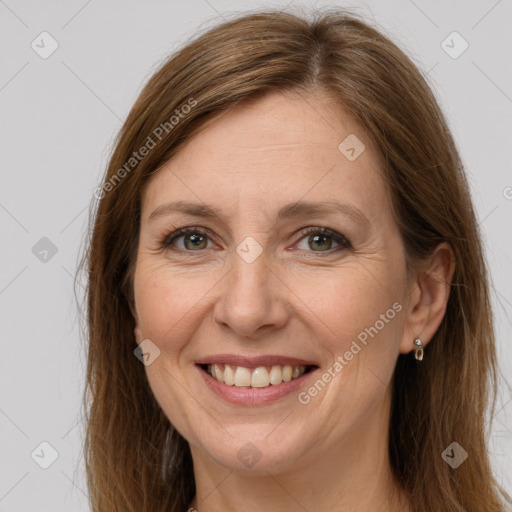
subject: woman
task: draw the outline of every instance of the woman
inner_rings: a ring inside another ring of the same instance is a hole
[[[440,108],[419,71],[394,43],[353,15],[331,9],[311,20],[278,10],[246,15],[207,31],[169,59],[144,87],[120,133],[102,186],[95,194],[99,201],[87,254],[89,327],[86,462],[93,511],[319,511],[502,511],[510,499],[493,478],[486,449],[485,414],[497,381],[493,325],[482,244],[462,164]]]

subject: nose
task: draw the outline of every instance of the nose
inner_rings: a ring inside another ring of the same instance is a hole
[[[220,296],[215,305],[214,312],[214,321],[225,329],[229,329],[243,337],[255,339],[262,336],[267,336],[271,331],[282,328],[289,320],[291,309],[287,301],[290,291],[285,284],[269,266],[263,253],[254,261],[249,263],[235,253],[233,260],[233,266],[222,281]]]

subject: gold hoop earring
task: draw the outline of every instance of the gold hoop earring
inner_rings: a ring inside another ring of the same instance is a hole
[[[423,359],[424,354],[423,345],[421,339],[418,338],[414,340],[414,344],[415,344],[417,348],[415,350],[414,356],[417,361],[422,361]]]

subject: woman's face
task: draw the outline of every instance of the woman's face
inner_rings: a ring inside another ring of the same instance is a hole
[[[136,338],[152,356],[145,368],[153,394],[171,422],[190,443],[194,459],[235,469],[257,472],[294,469],[358,447],[364,442],[382,443],[387,433],[392,376],[398,353],[413,350],[413,334],[407,326],[407,286],[404,250],[381,173],[378,158],[359,126],[324,96],[273,93],[252,103],[239,105],[206,127],[152,177],[143,194],[139,247],[134,279]],[[193,228],[191,233],[169,236],[184,227]],[[209,367],[219,378],[206,374]],[[180,201],[181,209],[170,206]]]

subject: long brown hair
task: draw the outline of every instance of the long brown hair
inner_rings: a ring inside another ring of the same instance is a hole
[[[81,266],[87,270],[87,385],[83,401],[87,423],[84,452],[92,512],[183,512],[194,496],[195,488],[191,455],[187,441],[174,429],[151,393],[143,365],[135,356],[134,320],[130,308],[133,297],[132,280],[138,241],[141,193],[147,180],[204,126],[233,106],[273,90],[326,93],[355,118],[382,157],[384,174],[392,196],[393,213],[401,231],[409,269],[429,255],[439,242],[448,241],[454,252],[456,265],[446,313],[441,325],[425,351],[425,361],[416,368],[405,354],[399,356],[394,377],[389,453],[394,477],[411,499],[414,512],[499,512],[510,499],[492,475],[487,449],[486,413],[494,410],[497,369],[488,277],[480,234],[463,166],[439,105],[420,71],[395,43],[354,14],[342,9],[324,9],[303,15],[275,10],[247,13],[203,32],[165,62],[144,87],[121,129],[90,216],[93,223]],[[440,455],[455,440],[470,454],[461,466],[453,470]]]

